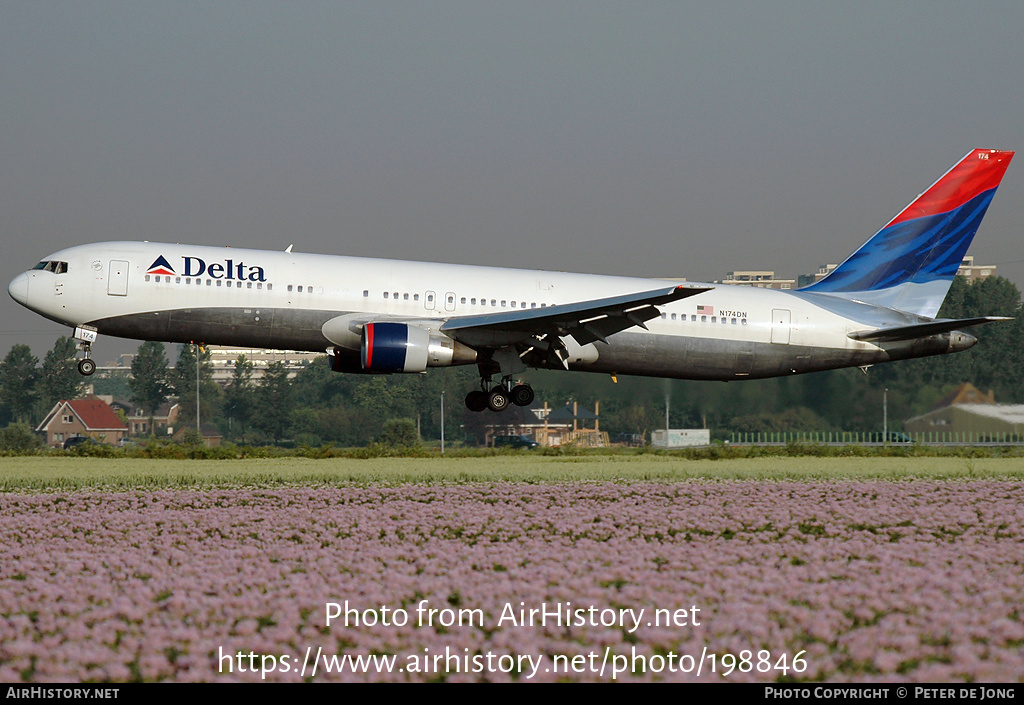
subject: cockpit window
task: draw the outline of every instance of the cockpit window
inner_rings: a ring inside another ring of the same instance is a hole
[[[68,263],[60,261],[44,261],[32,268],[35,270],[40,270],[49,271],[58,274],[68,273]]]

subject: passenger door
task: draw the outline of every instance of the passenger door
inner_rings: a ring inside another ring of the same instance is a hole
[[[778,344],[789,344],[791,331],[791,311],[787,309],[773,309],[772,314],[772,323],[771,342]]]
[[[126,296],[128,285],[129,262],[120,260],[113,260],[109,262],[108,281],[108,295],[119,296]]]

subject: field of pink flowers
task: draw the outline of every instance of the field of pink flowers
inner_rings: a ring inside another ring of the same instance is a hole
[[[0,494],[0,681],[260,680],[271,656],[276,667],[265,680],[612,680],[597,666],[630,663],[617,679],[730,681],[776,680],[778,657],[801,658],[802,672],[788,677],[819,681],[1014,681],[1024,674],[1024,495],[1020,482],[987,481],[491,483],[16,493]],[[507,605],[529,609],[568,603],[581,609],[646,611],[638,628],[632,624],[520,625],[498,622]],[[427,672],[332,669],[327,656],[396,655],[398,667],[435,654],[455,654],[466,667],[490,654],[491,667]],[[415,608],[424,600],[433,608],[483,615],[480,623],[419,625]],[[328,603],[347,601],[375,626],[326,625]],[[517,655],[531,655],[544,665],[535,671],[504,668]],[[684,618],[669,626],[649,624],[655,609],[678,611]],[[557,656],[578,657],[579,670],[569,673],[551,668]],[[404,626],[379,623],[402,612],[410,618]],[[321,654],[316,675],[298,665]],[[248,657],[239,673],[238,651]]]

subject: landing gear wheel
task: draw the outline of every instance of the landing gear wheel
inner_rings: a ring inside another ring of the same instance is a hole
[[[91,376],[95,372],[96,366],[93,360],[87,358],[79,361],[77,366],[80,374],[84,376]]]
[[[508,407],[510,400],[507,392],[500,388],[496,388],[487,396],[487,407],[496,412],[500,412],[504,410]]]
[[[465,399],[465,406],[471,411],[476,412],[480,412],[488,407],[488,393],[478,390],[469,392]]]
[[[533,402],[535,397],[534,391],[532,389],[529,385],[519,384],[512,388],[511,393],[511,402],[518,406],[527,406]]]

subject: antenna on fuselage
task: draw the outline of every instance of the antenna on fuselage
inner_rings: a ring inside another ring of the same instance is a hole
[[[286,253],[290,253],[292,252],[293,244],[289,244],[289,245],[285,250]]]

